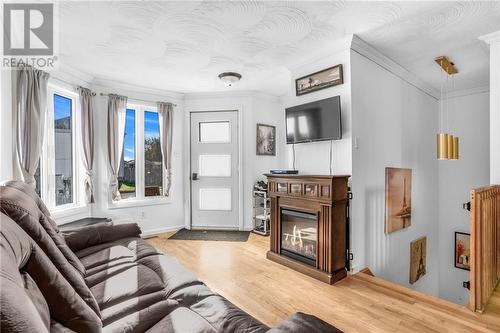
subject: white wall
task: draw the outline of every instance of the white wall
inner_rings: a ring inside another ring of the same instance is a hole
[[[438,235],[438,165],[435,155],[435,136],[437,132],[437,100],[353,50],[351,54],[352,134],[358,146],[353,148],[352,159],[352,188],[353,192],[352,209],[351,240],[355,269],[361,269],[366,266],[373,270],[375,275],[393,282],[419,290],[432,295],[438,295],[439,276]],[[385,167],[413,168],[412,179],[412,224],[409,228],[386,235],[384,233]],[[410,242],[422,236],[427,236],[427,274],[413,285],[409,285]]]
[[[183,207],[184,195],[183,180],[185,176],[182,159],[183,147],[183,125],[184,111],[182,95],[169,92],[122,85],[112,82],[100,82],[92,85],[92,90],[96,92],[94,117],[95,133],[95,181],[94,186],[96,190],[95,197],[95,203],[92,208],[92,215],[98,217],[109,217],[117,220],[122,219],[133,220],[139,224],[144,234],[150,234],[179,229],[184,227],[184,212]],[[173,147],[171,201],[160,204],[118,208],[109,208],[109,170],[107,154],[107,97],[100,96],[100,93],[115,93],[124,95],[131,99],[136,98],[151,101],[165,101],[177,104],[174,110],[173,137]]]
[[[469,272],[454,267],[454,231],[470,233],[470,213],[462,208],[462,204],[469,201],[470,189],[489,185],[489,92],[453,98],[448,101],[449,109],[448,115],[450,128],[450,132],[460,137],[460,155],[458,161],[439,161],[439,246],[440,274],[439,293],[440,297],[458,304],[467,304],[469,300],[469,291],[461,286],[463,281],[469,281]]]
[[[242,114],[242,123],[243,153],[242,160],[243,187],[242,191],[243,195],[243,219],[244,229],[250,230],[253,226],[252,213],[252,194],[253,186],[256,180],[265,179],[262,175],[272,169],[285,167],[284,159],[283,144],[279,144],[284,142],[284,121],[280,107],[278,98],[268,95],[258,93],[226,92],[228,93],[198,94],[189,94],[185,96],[185,108],[186,112],[225,110],[233,110],[240,109]],[[276,156],[256,156],[256,123],[262,123],[276,126],[277,138],[277,152]],[[189,152],[189,138],[185,138],[185,149]],[[185,168],[189,171],[189,160],[185,157]],[[188,126],[188,117],[186,117],[184,127]],[[189,187],[189,182],[186,177],[185,187]],[[189,210],[188,205],[184,209]],[[187,226],[190,221],[186,221]]]
[[[289,93],[281,97],[281,123],[285,123],[284,115],[285,109],[289,107],[340,95],[341,101],[343,139],[338,141],[333,141],[332,174],[341,175],[350,175],[352,162],[351,143],[351,109],[350,66],[349,48],[347,45],[343,50],[335,52],[328,56],[303,65],[296,69],[292,70],[292,78],[290,85]],[[296,158],[295,167],[301,174],[317,174],[328,175],[330,172],[330,141],[322,141],[324,142],[303,143],[295,145],[295,154]],[[326,68],[331,67],[338,64],[343,64],[343,72],[344,84],[321,90],[300,96],[296,96],[295,91],[295,79],[320,70]],[[292,145],[286,145],[287,168],[293,169],[293,160]]]
[[[0,181],[12,180],[13,176],[13,165],[12,158],[14,157],[13,152],[14,143],[13,139],[12,98],[12,94],[11,71],[7,70],[0,70],[0,142],[1,156],[3,157],[0,162]]]

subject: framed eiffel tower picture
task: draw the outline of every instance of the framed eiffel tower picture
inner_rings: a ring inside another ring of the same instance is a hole
[[[412,169],[394,168],[387,167],[385,170],[385,233],[388,234],[411,226],[411,213],[412,191]]]
[[[410,276],[409,280],[410,284],[413,284],[426,274],[426,238],[425,236],[415,240],[411,242],[410,247]]]

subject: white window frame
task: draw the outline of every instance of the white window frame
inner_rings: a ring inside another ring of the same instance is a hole
[[[112,209],[117,208],[144,206],[169,203],[172,201],[172,193],[168,197],[162,194],[158,196],[145,196],[145,157],[144,144],[145,138],[144,134],[145,118],[145,112],[151,112],[158,113],[156,105],[149,103],[140,103],[128,102],[126,109],[135,109],[135,178],[136,188],[135,197],[132,197],[116,201],[112,199],[110,191],[109,194],[108,208]],[[162,163],[162,189],[164,192],[167,178],[165,169]]]
[[[79,209],[84,209],[86,204],[83,200],[83,187],[80,183],[82,168],[82,163],[79,157],[81,153],[81,132],[79,112],[79,97],[78,93],[69,89],[49,83],[48,87],[47,106],[47,115],[45,121],[45,132],[40,161],[40,195],[50,212],[56,216],[72,215],[78,213]],[[54,95],[58,95],[72,100],[72,124],[72,167],[73,176],[72,187],[73,202],[67,204],[56,206],[55,179],[55,152],[54,111]]]

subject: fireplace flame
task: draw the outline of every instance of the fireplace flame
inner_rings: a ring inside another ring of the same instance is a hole
[[[298,244],[299,248],[301,248],[303,247],[303,243],[301,235],[301,230],[296,227],[298,226],[294,225],[293,230],[292,246],[297,246]]]
[[[310,243],[310,228],[306,228],[307,231],[305,235],[303,235],[303,230],[295,224],[291,233],[283,233],[284,238],[282,243],[284,248],[288,249],[303,255],[309,256],[316,259],[316,245]]]

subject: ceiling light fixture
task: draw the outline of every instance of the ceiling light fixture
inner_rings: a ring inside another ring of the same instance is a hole
[[[218,75],[219,78],[226,86],[231,87],[234,83],[238,82],[241,78],[242,77],[241,74],[234,72],[225,72]]]
[[[442,69],[446,75],[446,83],[443,79],[443,72],[441,72],[441,93],[439,109],[439,132],[437,135],[437,158],[440,160],[459,160],[459,138],[446,132],[447,126],[449,107],[445,104],[449,103],[449,98],[448,83],[450,76],[452,79],[452,91],[454,88],[454,75],[458,73],[454,63],[449,60],[446,56],[440,56],[435,59],[435,61]],[[443,84],[445,88],[446,98],[443,95]]]

